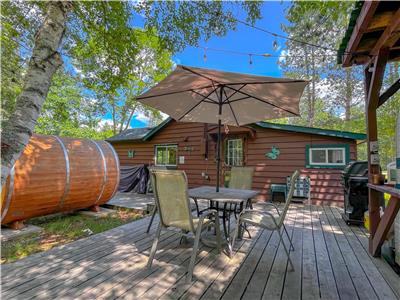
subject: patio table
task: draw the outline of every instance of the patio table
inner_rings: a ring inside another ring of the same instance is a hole
[[[220,208],[220,204],[222,206],[223,218],[223,226],[226,240],[230,246],[229,239],[230,225],[229,221],[230,217],[230,210],[227,218],[227,204],[236,204],[240,206],[240,211],[246,206],[250,205],[250,200],[259,194],[259,191],[242,189],[220,188],[217,193],[215,187],[207,186],[201,186],[193,189],[189,189],[188,193],[189,197],[194,199],[196,203],[198,199],[204,199],[216,204],[216,207],[211,207],[217,209],[219,212]],[[226,222],[228,219],[228,227],[227,229]]]

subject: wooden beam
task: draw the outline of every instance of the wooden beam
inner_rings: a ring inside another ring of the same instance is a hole
[[[399,30],[400,22],[400,7],[395,13],[390,23],[386,28],[380,37],[375,45],[370,52],[370,55],[377,55],[380,49],[383,48],[389,48],[393,46],[397,41],[400,35],[398,31]]]
[[[399,79],[396,81],[386,90],[379,96],[378,107],[385,103],[386,101],[400,89],[400,79]]]
[[[368,29],[368,25],[376,10],[380,2],[381,1],[365,1],[363,5],[360,13],[357,19],[356,24],[354,28],[351,36],[347,45],[343,59],[343,66],[346,67],[351,66],[351,61],[353,57],[353,54],[356,50],[364,32]]]
[[[369,183],[373,182],[372,178],[374,174],[380,174],[380,169],[379,164],[373,164],[371,157],[371,142],[376,142],[378,137],[377,126],[377,118],[376,111],[378,106],[379,96],[389,51],[386,49],[382,49],[379,53],[365,69],[365,88],[367,97],[366,102],[366,117],[367,139],[368,170],[369,178]],[[369,203],[370,225],[370,251],[372,254],[372,239],[378,227],[380,220],[380,209],[379,192],[370,188],[369,189]],[[371,73],[370,68],[373,68]]]
[[[368,27],[365,33],[369,32],[380,31],[378,30],[383,30],[390,24],[392,17],[393,19],[394,12],[392,11],[385,11],[383,12],[375,14],[372,19],[368,25]]]
[[[389,201],[388,207],[386,208],[377,228],[372,240],[372,250],[371,254],[374,256],[380,256],[380,249],[385,239],[387,234],[391,227],[395,219],[400,208],[400,198],[392,196]]]
[[[375,111],[378,106],[379,95],[382,85],[385,69],[388,59],[389,53],[389,49],[380,49],[377,56],[371,60],[372,64],[366,66],[366,72],[369,72],[370,67],[374,68],[373,69],[371,76],[368,83],[368,90],[366,90],[367,99],[366,106],[367,110],[374,109]]]

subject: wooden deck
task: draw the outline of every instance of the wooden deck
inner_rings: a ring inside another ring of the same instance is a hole
[[[24,259],[12,264],[2,266],[2,299],[149,299],[313,299],[317,298],[330,299],[400,299],[400,279],[383,260],[371,257],[367,252],[368,242],[367,236],[361,228],[347,226],[341,218],[341,210],[337,208],[292,204],[287,219],[288,232],[293,238],[295,249],[291,254],[295,267],[295,271],[288,271],[288,262],[276,233],[250,228],[252,238],[248,238],[246,234],[244,239],[236,244],[235,254],[231,260],[225,254],[217,255],[215,249],[201,247],[194,273],[194,281],[189,285],[185,285],[185,275],[191,251],[191,243],[179,245],[179,234],[167,231],[162,234],[159,250],[151,270],[145,268],[153,236],[145,233],[149,217],[85,239]],[[151,231],[154,232],[156,221]]]

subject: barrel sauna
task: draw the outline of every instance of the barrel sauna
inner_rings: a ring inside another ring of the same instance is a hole
[[[93,207],[106,203],[116,192],[119,181],[119,161],[114,149],[110,144],[104,141],[98,141],[86,139],[78,139],[54,136],[33,135],[20,158],[16,162],[2,190],[1,197],[1,225],[9,224],[35,217],[60,212],[64,212]]]

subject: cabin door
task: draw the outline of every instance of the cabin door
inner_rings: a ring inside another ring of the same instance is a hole
[[[246,137],[241,135],[227,135],[224,140],[222,151],[223,166],[224,184],[226,186],[228,185],[230,177],[230,171],[231,167],[236,166],[242,167],[246,165],[246,152],[247,154],[246,147]]]

